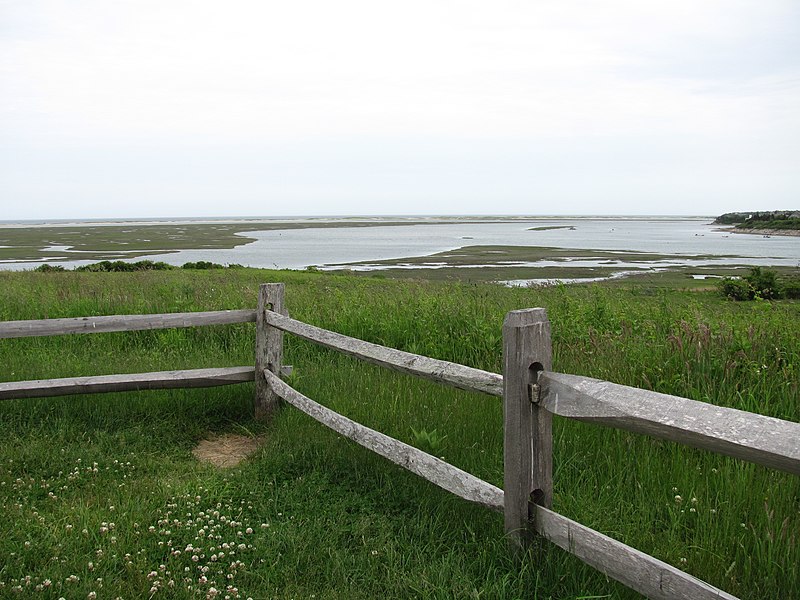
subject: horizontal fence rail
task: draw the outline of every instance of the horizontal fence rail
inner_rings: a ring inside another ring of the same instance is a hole
[[[0,338],[11,338],[49,336],[86,333],[98,333],[192,327],[199,326],[231,324],[256,321],[256,310],[252,309],[218,311],[137,315],[120,315],[16,321],[8,321],[0,322]]]
[[[65,395],[144,390],[213,387],[254,381],[255,367],[230,367],[156,372],[135,374],[79,377],[43,380],[35,380],[0,383],[0,400],[57,396]]]
[[[414,447],[362,425],[335,412],[308,398],[285,383],[268,370],[264,370],[263,374],[271,388],[284,400],[329,428],[433,483],[447,491],[467,500],[497,511],[503,512],[503,491],[496,487],[476,477]]]
[[[269,325],[302,338],[366,361],[404,373],[427,379],[461,389],[502,397],[503,391],[503,377],[498,374],[442,360],[435,359],[375,344],[320,328],[271,311],[266,311],[265,320]]]
[[[533,526],[536,532],[584,562],[650,599],[667,600],[682,598],[697,600],[738,600],[729,594],[668,564],[544,507],[536,505]]]
[[[800,475],[800,423],[792,422],[738,410],[580,376],[542,371],[539,376],[539,404],[554,414],[573,419],[631,431],[704,449]]]

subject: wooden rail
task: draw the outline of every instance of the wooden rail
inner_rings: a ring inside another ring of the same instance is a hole
[[[12,382],[0,382],[0,400],[19,398],[28,398],[125,391],[164,389],[213,387],[241,383],[254,380],[255,367],[231,367],[157,372],[122,375],[112,375]]]
[[[331,429],[459,497],[497,511],[503,512],[503,491],[496,487],[476,477],[414,447],[353,421],[315,402],[289,386],[268,370],[264,370],[263,374],[269,384],[279,396],[300,410]]]
[[[368,362],[468,391],[480,392],[496,396],[502,396],[503,380],[501,375],[446,361],[426,357],[364,341],[307,324],[269,310],[264,319],[267,324],[286,332]]]
[[[779,419],[683,398],[616,384],[581,376],[543,372],[538,378],[539,396],[536,401],[546,409],[556,415],[644,434],[712,451],[755,463],[800,475],[800,424]]]
[[[665,600],[683,599],[692,600],[737,600],[733,596],[668,564],[544,507],[535,505],[532,525],[537,533],[584,562],[650,599]]]
[[[230,324],[256,321],[256,311],[251,309],[219,311],[141,315],[121,315],[33,320],[13,321],[0,322],[0,338],[11,338],[45,336],[85,333],[98,333],[161,329]]]

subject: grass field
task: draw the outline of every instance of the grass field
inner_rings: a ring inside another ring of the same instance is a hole
[[[534,555],[516,559],[508,553],[500,515],[468,505],[331,432],[288,406],[267,426],[252,420],[252,384],[222,388],[99,395],[3,402],[0,411],[0,597],[83,598],[248,598],[633,598],[637,595],[547,544]],[[115,314],[254,308],[259,282],[284,281],[289,312],[301,320],[385,345],[498,372],[501,364],[501,323],[507,310],[545,306],[553,326],[554,368],[796,421],[800,412],[800,305],[797,301],[733,303],[705,291],[688,292],[643,284],[510,289],[483,284],[406,282],[338,275],[238,269],[200,272],[80,273],[0,273],[0,320]],[[557,419],[555,425],[555,510],[681,568],[743,598],[771,599],[800,596],[800,481],[797,477],[665,442]],[[296,366],[290,383],[308,396],[360,422],[429,451],[494,484],[502,486],[502,408],[497,398],[451,390],[369,366],[287,336],[285,362]],[[253,324],[195,329],[0,340],[0,381],[253,364]],[[264,437],[262,449],[239,467],[223,471],[197,462],[190,451],[199,440],[224,431]]]

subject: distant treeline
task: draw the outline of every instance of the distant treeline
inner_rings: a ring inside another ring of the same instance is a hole
[[[743,229],[764,229],[787,230],[800,230],[800,211],[770,211],[738,212],[726,213],[716,218],[714,224],[734,225],[738,228]]]
[[[73,271],[88,272],[125,272],[148,271],[156,271],[171,270],[180,268],[185,269],[203,270],[233,268],[244,268],[239,264],[234,264],[224,265],[206,261],[188,262],[179,267],[174,266],[163,262],[157,262],[146,260],[135,262],[126,262],[118,260],[119,261],[103,261],[82,266],[76,267]],[[40,272],[61,272],[69,270],[60,265],[54,265],[44,264],[33,270]]]

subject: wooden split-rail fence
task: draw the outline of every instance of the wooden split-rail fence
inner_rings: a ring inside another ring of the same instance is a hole
[[[550,325],[544,309],[517,310],[507,314],[503,327],[503,375],[393,349],[336,333],[290,318],[284,304],[284,284],[262,284],[257,309],[149,315],[126,315],[0,322],[0,338],[127,331],[256,322],[255,364],[250,366],[0,383],[0,399],[25,398],[133,390],[219,386],[255,380],[255,416],[267,419],[283,400],[344,436],[462,498],[504,514],[506,533],[514,549],[526,548],[539,535],[602,572],[652,599],[730,599],[735,597],[672,566],[552,510],[552,414],[677,442],[800,475],[800,424],[664,394],[552,371]],[[292,369],[282,364],[284,332],[378,365],[454,387],[501,397],[504,403],[504,488],[499,488],[418,449],[350,420],[303,395],[279,378]]]

